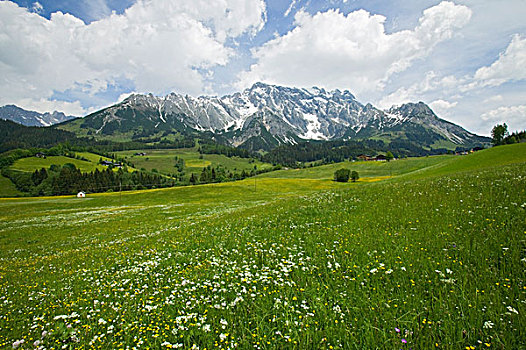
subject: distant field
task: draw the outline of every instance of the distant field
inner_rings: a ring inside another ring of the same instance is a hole
[[[513,145],[486,150],[468,156],[416,158],[385,163],[341,163],[313,169],[282,171],[236,182],[122,193],[88,195],[86,199],[63,197],[0,199],[0,348],[11,348],[23,340],[23,348],[34,348],[167,349],[171,348],[348,349],[522,349],[526,341],[526,271],[525,267],[526,199],[526,145]],[[344,166],[357,170],[366,181],[340,184],[331,180],[334,169]]]
[[[98,164],[100,157],[104,160],[111,160],[109,158],[86,152],[79,152],[78,155],[88,159],[88,161],[62,156],[49,156],[45,158],[29,157],[17,160],[10,168],[14,170],[29,172],[33,172],[42,168],[48,168],[52,165],[63,165],[67,163],[72,163],[83,172],[88,172],[95,171],[95,169],[103,170],[108,167]]]
[[[7,178],[0,175],[0,197],[14,197],[23,193],[17,190],[15,186],[11,181],[11,180]]]
[[[17,160],[10,168],[14,170],[29,172],[33,172],[38,169],[44,168],[48,168],[54,164],[59,165],[63,165],[67,163],[72,163],[79,169],[83,172],[89,172],[93,171],[98,168],[100,170],[104,169],[104,167],[95,163],[71,158],[62,156],[50,156],[46,158],[30,157]]]
[[[176,172],[174,160],[176,156],[185,160],[185,171],[188,176],[192,173],[199,175],[204,167],[210,165],[215,167],[221,165],[230,171],[239,172],[243,170],[252,170],[256,164],[258,169],[270,168],[271,164],[266,164],[256,160],[251,164],[248,159],[236,157],[229,158],[223,155],[209,154],[203,154],[201,159],[199,158],[200,154],[194,149],[174,149],[172,150],[140,150],[116,152],[119,157],[125,157],[134,164],[137,169],[143,168],[150,171],[156,168],[160,173],[171,174]],[[138,152],[146,152],[147,156],[134,156]]]
[[[387,162],[367,161],[338,163],[310,168],[300,169],[287,169],[259,175],[259,177],[280,178],[299,178],[322,179],[333,179],[335,171],[341,168],[345,168],[357,171],[361,178],[366,178],[388,176],[396,176],[439,164],[456,156],[433,156],[429,157],[408,158]]]

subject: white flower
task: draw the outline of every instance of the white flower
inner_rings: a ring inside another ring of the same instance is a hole
[[[507,308],[510,313],[512,312],[518,314],[518,311],[514,308],[511,306],[507,306]]]
[[[222,332],[219,336],[222,342],[223,341],[227,338],[227,335],[223,333]]]
[[[98,321],[99,324],[105,324],[108,322],[106,321],[102,318],[101,317]]]
[[[370,270],[370,273],[373,274],[377,272],[379,270],[376,268],[374,268]]]
[[[12,345],[13,349],[15,349],[22,345],[24,343],[24,339],[19,340],[15,341]]]
[[[485,329],[489,329],[493,328],[494,325],[495,324],[490,321],[485,321],[483,327]]]
[[[206,332],[210,332],[211,331],[211,327],[210,324],[205,324],[202,328],[202,330]]]

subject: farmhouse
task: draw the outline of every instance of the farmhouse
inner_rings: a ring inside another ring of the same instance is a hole
[[[86,196],[85,192],[81,191],[79,193],[78,191],[77,198],[85,198]]]
[[[368,161],[373,160],[373,157],[366,155],[362,154],[357,157],[359,159],[357,160]]]
[[[376,161],[386,161],[387,159],[388,158],[384,155],[380,154],[381,155],[377,155],[374,159]]]
[[[44,158],[45,160],[46,156],[44,153],[43,153],[39,152],[35,154],[35,157],[40,158]]]

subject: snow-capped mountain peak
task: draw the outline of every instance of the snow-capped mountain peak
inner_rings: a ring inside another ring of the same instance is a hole
[[[348,91],[334,90],[328,91],[323,88],[298,88],[273,85],[258,82],[243,91],[220,97],[203,96],[195,97],[174,93],[161,97],[150,95],[131,95],[121,103],[86,117],[90,121],[84,126],[92,125],[99,132],[113,132],[120,129],[139,128],[149,130],[189,128],[199,131],[208,131],[221,136],[235,146],[239,146],[254,138],[266,137],[268,144],[276,145],[282,143],[298,142],[302,139],[324,140],[362,138],[388,133],[399,135],[405,134],[402,129],[420,133],[429,131],[428,139],[445,139],[460,145],[476,136],[459,127],[438,118],[428,106],[421,102],[408,104],[382,111],[370,104],[363,105]]]

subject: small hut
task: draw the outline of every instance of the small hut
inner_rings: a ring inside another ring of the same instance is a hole
[[[79,193],[78,191],[77,198],[85,198],[86,196],[85,192],[81,191]]]

